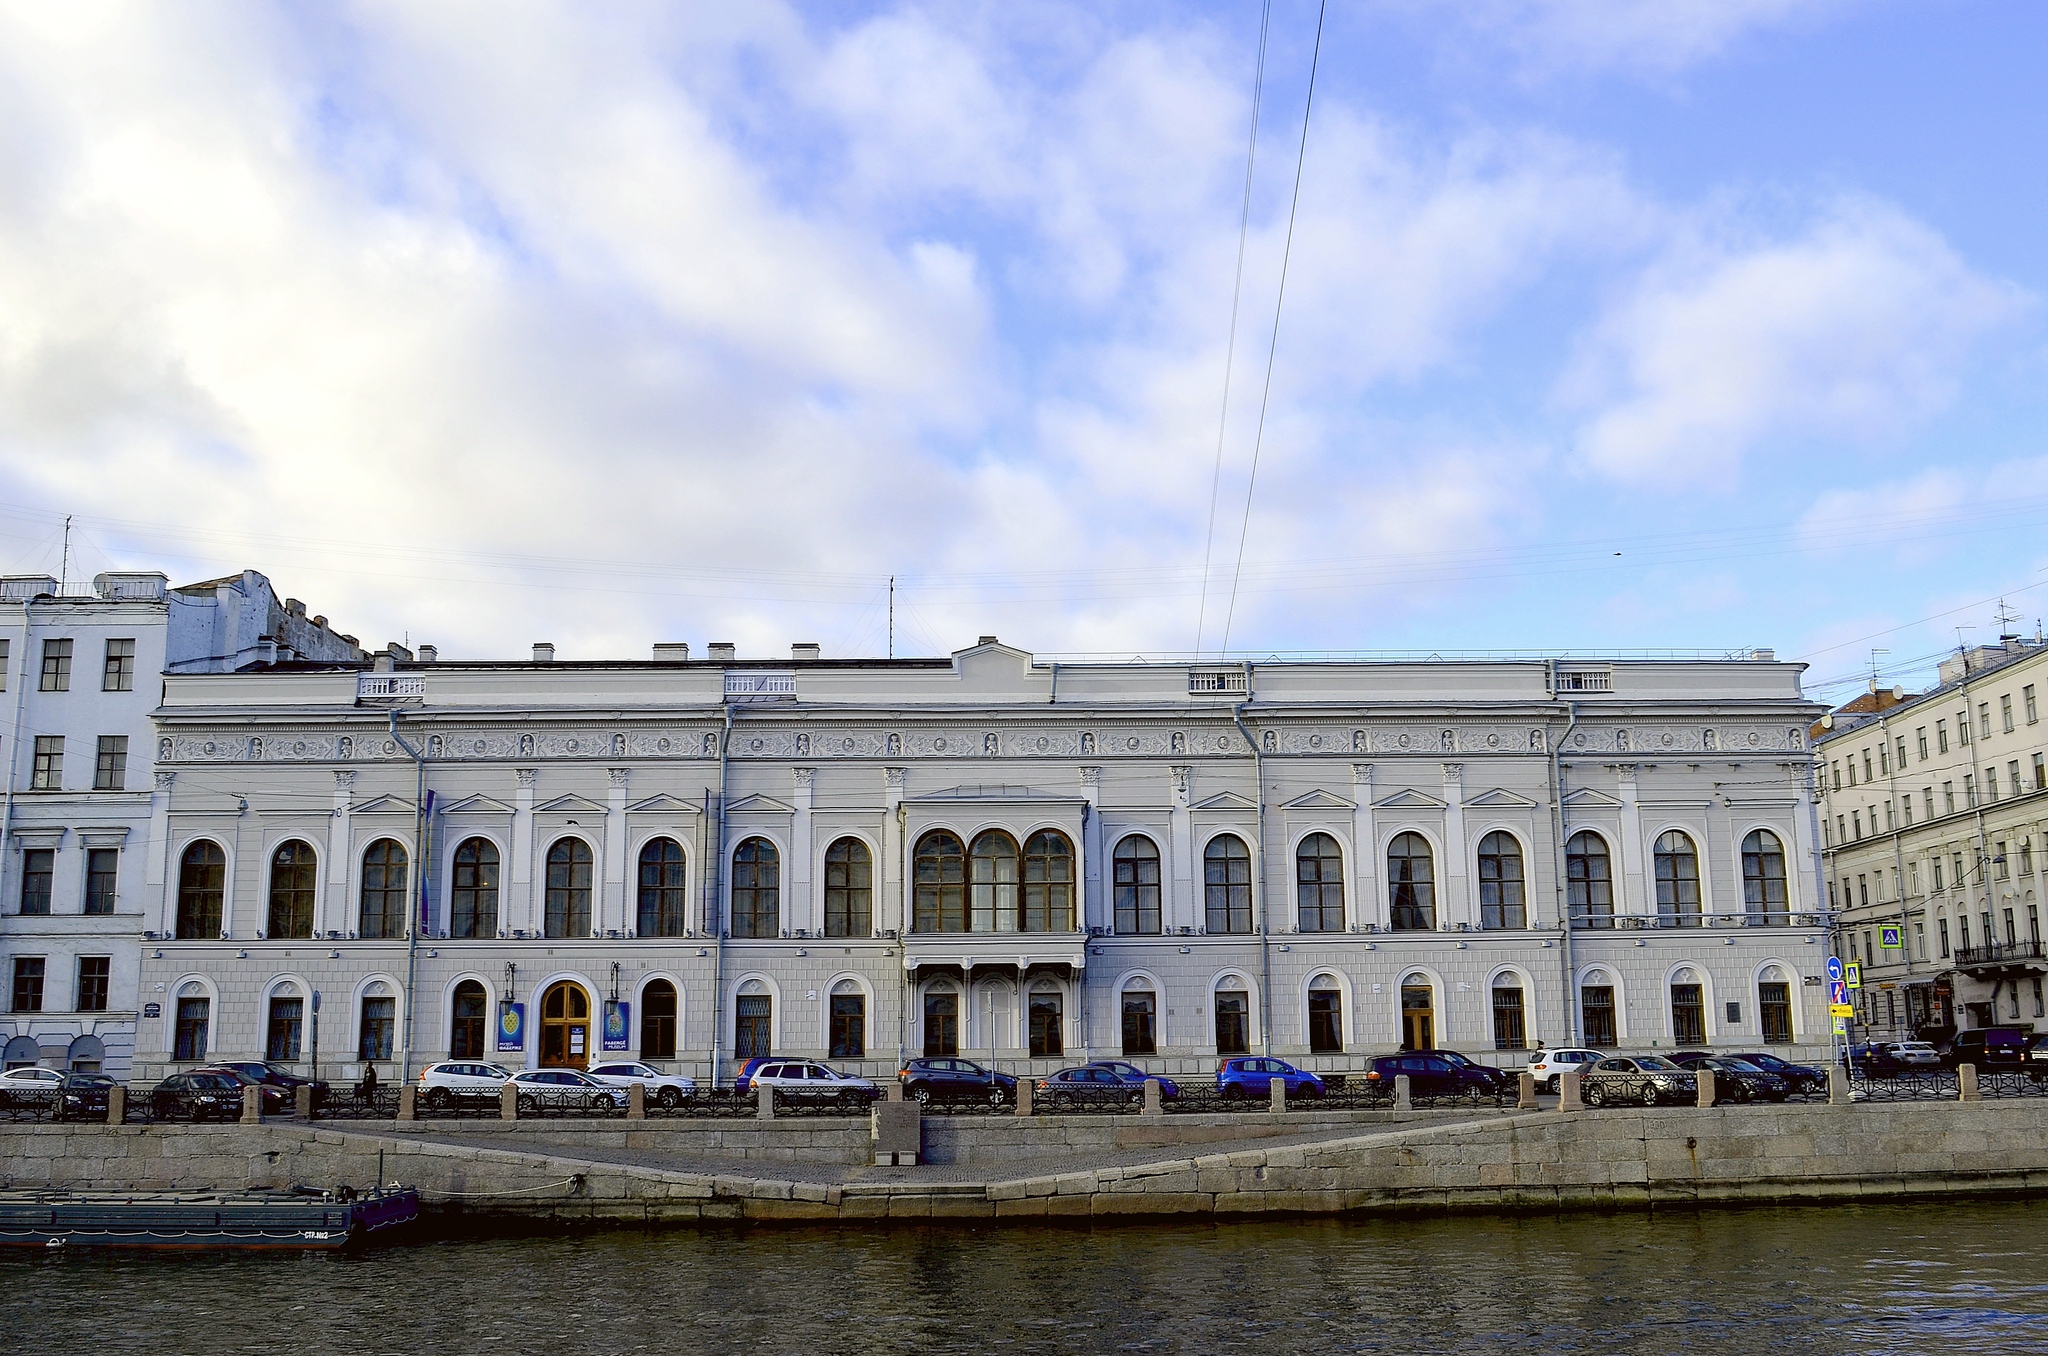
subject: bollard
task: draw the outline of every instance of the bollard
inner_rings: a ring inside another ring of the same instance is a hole
[[[875,1164],[879,1166],[917,1166],[921,1155],[922,1107],[918,1102],[899,1098],[874,1103],[871,1110],[871,1131]]]
[[[1395,1093],[1394,1110],[1399,1111],[1413,1111],[1413,1106],[1411,1093],[1412,1087],[1410,1076],[1405,1074],[1397,1074],[1395,1078]]]
[[[509,1081],[501,1087],[501,1120],[512,1121],[518,1118],[516,1085]]]
[[[1839,1105],[1849,1104],[1852,1100],[1847,1071],[1838,1065],[1829,1069],[1829,1103]]]
[[[1576,1070],[1567,1070],[1559,1076],[1559,1101],[1557,1109],[1561,1112],[1577,1111],[1585,1108],[1581,1094],[1582,1075]]]
[[[1278,1076],[1274,1076],[1269,1079],[1269,1110],[1275,1114],[1285,1113],[1287,1106],[1285,1078]]]
[[[1959,1085],[1958,1100],[1966,1102],[1981,1100],[1977,1067],[1969,1062],[1958,1066],[1957,1070]]]
[[[118,1084],[109,1089],[107,1120],[109,1124],[118,1125],[125,1123],[125,1111],[126,1087]]]
[[[1143,1101],[1142,1114],[1146,1116],[1163,1116],[1163,1107],[1160,1083],[1157,1078],[1148,1077],[1143,1084]]]
[[[1035,1081],[1027,1075],[1018,1077],[1016,1088],[1016,1104],[1014,1114],[1019,1117],[1030,1117],[1034,1115],[1034,1101]]]
[[[241,1124],[258,1124],[262,1121],[261,1104],[261,1087],[256,1085],[243,1086]]]
[[[629,1084],[626,1117],[633,1120],[644,1120],[646,1116],[646,1084],[637,1081]]]
[[[1517,1106],[1517,1110],[1536,1109],[1538,1105],[1536,1098],[1536,1087],[1534,1075],[1525,1071],[1519,1075]]]
[[[1717,1097],[1714,1071],[1704,1067],[1695,1068],[1697,1087],[1696,1105],[1701,1108],[1712,1108],[1716,1103]]]
[[[301,1083],[295,1089],[295,1114],[300,1120],[309,1121],[313,1118],[313,1086],[309,1083]]]
[[[885,1093],[885,1101],[899,1102],[905,1099],[905,1089],[900,1079],[886,1084]]]
[[[773,1119],[775,1115],[774,1106],[774,1087],[757,1081],[755,1085],[758,1107],[757,1116],[762,1119]]]
[[[403,1122],[417,1121],[416,1107],[417,1087],[415,1083],[402,1084],[399,1090],[399,1100],[396,1120]]]

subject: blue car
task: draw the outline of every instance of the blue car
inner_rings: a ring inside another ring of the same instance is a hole
[[[1176,1084],[1166,1077],[1149,1073],[1135,1065],[1125,1061],[1105,1059],[1094,1061],[1083,1067],[1109,1071],[1119,1082],[1141,1087],[1148,1078],[1158,1078],[1162,1101],[1178,1098],[1179,1090]]]
[[[1287,1097],[1319,1098],[1324,1095],[1325,1085],[1317,1075],[1297,1068],[1281,1060],[1261,1057],[1226,1059],[1218,1069],[1217,1084],[1221,1095],[1228,1099],[1265,1098],[1270,1095],[1270,1079],[1277,1077],[1284,1079]]]

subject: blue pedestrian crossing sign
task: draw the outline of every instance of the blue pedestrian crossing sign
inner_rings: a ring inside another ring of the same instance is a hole
[[[1893,950],[1903,949],[1902,930],[1901,925],[1884,925],[1880,929],[1880,949]]]
[[[1851,961],[1846,968],[1845,980],[1847,988],[1854,990],[1861,988],[1860,969],[1860,962]]]
[[[1826,962],[1826,972],[1830,981],[1842,981],[1845,977],[1843,964],[1839,957],[1829,956]]]

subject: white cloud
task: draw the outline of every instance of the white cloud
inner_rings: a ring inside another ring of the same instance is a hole
[[[1413,5],[1436,19],[1455,17],[1520,55],[1539,73],[1619,68],[1645,74],[1667,74],[1719,55],[1748,34],[1824,17],[1846,7],[1846,0],[1448,0],[1417,0]]]
[[[1579,451],[1597,470],[1627,479],[1709,482],[1732,478],[1746,450],[1774,434],[1883,439],[1941,406],[1952,395],[1974,342],[2015,315],[2024,300],[2018,290],[1975,273],[1937,234],[1886,205],[1857,200],[1839,203],[1798,238],[1750,245],[1683,244],[1648,270],[1599,322],[1563,385],[1564,399],[1588,412],[1579,434]]]

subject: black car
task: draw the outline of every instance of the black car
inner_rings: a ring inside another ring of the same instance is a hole
[[[1979,1073],[2019,1070],[2027,1066],[2026,1053],[2032,1033],[2020,1028],[1992,1027],[1962,1031],[1957,1034],[1943,1053],[1943,1065],[1953,1070],[1964,1064],[1974,1065]]]
[[[1746,1061],[1785,1079],[1790,1086],[1791,1095],[1823,1095],[1827,1093],[1829,1084],[1827,1071],[1821,1067],[1792,1063],[1768,1052],[1740,1051],[1732,1053],[1733,1057]]]
[[[282,1115],[293,1111],[297,1102],[293,1090],[268,1083],[230,1064],[209,1065],[193,1072],[221,1075],[233,1080],[238,1087],[255,1087],[259,1089],[261,1113],[265,1115]]]
[[[223,1061],[214,1067],[231,1070],[243,1079],[257,1082],[269,1087],[281,1089],[296,1102],[296,1089],[301,1086],[311,1086],[313,1103],[317,1107],[325,1102],[330,1091],[330,1084],[325,1080],[298,1075],[271,1062],[251,1060],[247,1061]]]
[[[1014,1104],[1017,1096],[1017,1081],[1013,1076],[989,1069],[965,1059],[920,1057],[907,1061],[898,1073],[908,1095],[926,1107],[936,1104],[983,1103],[996,1106]]]
[[[1479,1063],[1456,1051],[1441,1049],[1435,1049],[1426,1053],[1442,1058],[1459,1067],[1477,1073],[1482,1077],[1490,1080],[1492,1089],[1496,1094],[1519,1094],[1519,1071],[1510,1071]]]
[[[195,1070],[169,1075],[150,1092],[149,1107],[152,1118],[161,1121],[188,1119],[196,1122],[209,1119],[230,1120],[239,1118],[242,1110],[242,1082],[224,1070]]]
[[[2026,1068],[2031,1077],[2037,1081],[2048,1080],[2048,1034],[2037,1034],[2029,1042],[2026,1053]]]
[[[1675,1052],[1666,1057],[1673,1063],[1695,1073],[1704,1068],[1716,1074],[1716,1099],[1738,1102],[1768,1101],[1783,1102],[1791,1092],[1792,1081],[1784,1075],[1765,1069],[1749,1057],[1693,1050]]]
[[[58,1084],[58,1100],[55,1114],[60,1119],[103,1119],[109,1114],[109,1093],[116,1083],[110,1076],[99,1073],[71,1073]]]
[[[1453,1062],[1443,1051],[1418,1051],[1375,1058],[1363,1076],[1367,1086],[1383,1089],[1391,1096],[1398,1076],[1405,1075],[1410,1079],[1409,1090],[1412,1098],[1458,1098],[1477,1102],[1497,1097],[1501,1085],[1492,1075],[1498,1071],[1470,1064]]]

